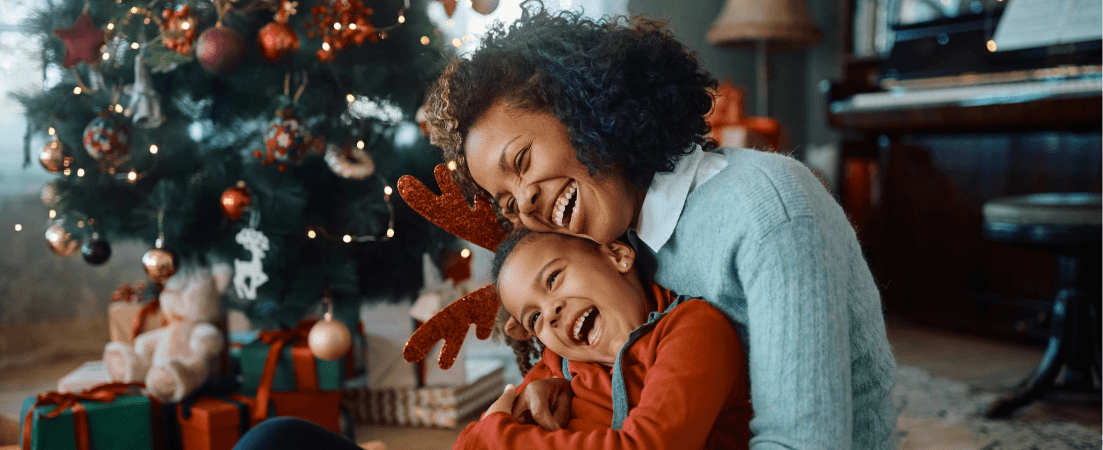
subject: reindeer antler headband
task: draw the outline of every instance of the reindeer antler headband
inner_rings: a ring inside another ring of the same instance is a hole
[[[476,197],[474,210],[470,208],[459,186],[444,165],[436,165],[434,174],[442,193],[439,197],[414,177],[407,175],[401,177],[398,182],[398,191],[405,202],[413,209],[431,222],[451,233],[493,252],[506,237],[506,233],[500,229],[490,201],[481,197]],[[445,342],[438,360],[438,365],[443,369],[449,369],[455,361],[471,323],[476,325],[476,337],[483,340],[490,336],[499,305],[498,296],[493,284],[488,284],[454,302],[437,313],[414,332],[406,344],[403,353],[404,358],[411,363],[423,360],[438,341],[444,338]]]

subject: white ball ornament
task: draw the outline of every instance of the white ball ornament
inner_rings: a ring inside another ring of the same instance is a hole
[[[336,360],[345,357],[351,347],[351,335],[348,329],[342,322],[332,319],[332,314],[327,312],[324,319],[317,322],[311,329],[308,336],[308,345],[314,355],[318,358],[325,360]]]

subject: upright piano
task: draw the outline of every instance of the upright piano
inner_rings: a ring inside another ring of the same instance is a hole
[[[1103,114],[1102,30],[1084,32],[1084,22],[1100,28],[1100,2],[1013,0],[985,3],[983,10],[892,27],[895,43],[886,58],[847,60],[843,78],[826,88],[828,122],[841,132],[838,193],[856,228],[885,299],[888,313],[971,331],[1037,341],[1047,334],[1048,295],[1053,287],[1051,257],[983,241],[981,211],[984,202],[999,196],[1044,192],[1083,191],[1100,192]],[[1039,4],[1094,3],[1085,11],[1066,12],[1065,20],[1080,21],[1080,34],[1046,39],[1042,33],[1054,17],[1032,17],[1022,11],[1032,5],[1036,16]]]

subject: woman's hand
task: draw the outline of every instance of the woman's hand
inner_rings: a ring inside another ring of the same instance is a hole
[[[536,424],[549,431],[556,431],[566,427],[570,418],[570,408],[573,397],[573,392],[568,380],[561,378],[550,378],[531,381],[524,392],[513,405],[512,414],[523,423]]]
[[[511,413],[512,407],[517,395],[515,387],[513,384],[507,384],[503,393],[498,400],[495,401],[481,417],[481,418],[485,418],[486,416],[496,412],[500,412]]]

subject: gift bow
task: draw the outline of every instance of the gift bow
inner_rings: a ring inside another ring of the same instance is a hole
[[[145,387],[143,383],[106,383],[86,390],[80,393],[73,393],[52,391],[44,393],[38,395],[34,404],[29,408],[24,419],[22,442],[22,450],[30,450],[31,446],[33,420],[36,409],[41,406],[57,405],[54,409],[41,417],[48,419],[52,419],[71,409],[73,413],[74,426],[77,450],[90,450],[90,427],[87,411],[80,401],[93,401],[105,403],[112,403],[118,395],[129,394],[135,388]]]
[[[141,334],[143,322],[147,316],[157,313],[160,309],[160,305],[159,298],[156,298],[148,302],[147,302],[141,307],[132,324],[132,330],[131,338],[134,339]]]
[[[257,403],[253,418],[257,423],[268,417],[268,403],[274,381],[277,365],[284,346],[291,344],[300,339],[306,339],[315,321],[303,321],[293,329],[283,330],[274,330],[261,332],[258,337],[263,343],[270,345],[259,383],[256,398]],[[309,358],[295,361],[296,366],[305,365],[304,370],[315,375],[301,380],[297,377],[298,389],[305,391],[315,391],[319,389],[314,358],[311,354]]]

